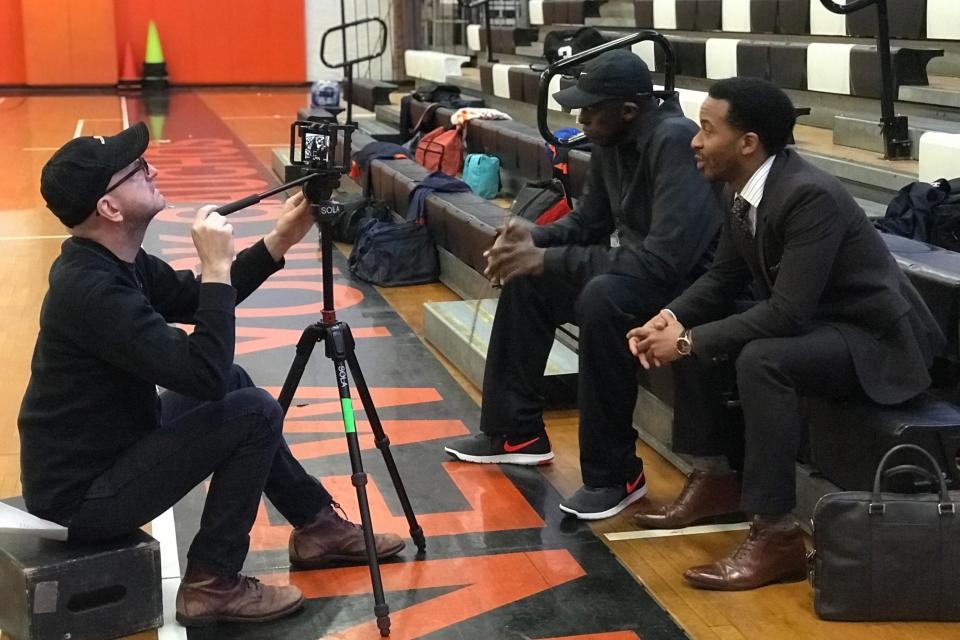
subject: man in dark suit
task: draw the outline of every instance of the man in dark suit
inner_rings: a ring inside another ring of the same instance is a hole
[[[727,213],[715,260],[709,271],[647,323],[627,333],[631,351],[646,368],[689,357],[705,364],[734,358],[738,389],[744,415],[745,443],[742,475],[695,472],[674,504],[641,510],[636,519],[641,525],[657,527],[685,526],[705,517],[741,509],[754,517],[746,541],[730,557],[685,571],[685,578],[696,587],[725,590],[749,589],[775,582],[805,577],[805,549],[801,532],[791,513],[795,505],[795,460],[803,434],[797,401],[802,395],[843,396],[862,394],[881,404],[896,404],[913,397],[929,385],[928,367],[945,340],[930,314],[859,207],[837,179],[810,165],[793,150],[785,148],[795,121],[792,103],[783,92],[761,79],[733,78],[715,83],[701,109],[701,131],[692,142],[698,169],[709,179],[727,182]],[[720,453],[718,436],[706,424],[679,439],[700,456]],[[731,301],[751,281],[757,304],[742,312],[732,314]],[[684,388],[677,389],[676,405],[685,403]]]

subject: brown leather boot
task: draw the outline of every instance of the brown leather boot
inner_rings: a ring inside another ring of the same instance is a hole
[[[298,611],[303,605],[303,595],[299,588],[292,586],[270,586],[261,584],[257,579],[241,575],[227,576],[189,565],[180,585],[176,599],[176,619],[181,625],[188,627],[212,625],[221,622],[263,622],[277,619]]]
[[[291,565],[298,568],[313,568],[336,562],[363,563],[367,561],[366,547],[362,527],[350,522],[338,514],[335,508],[339,508],[338,503],[333,503],[318,514],[313,521],[292,531],[289,541],[289,553]],[[398,535],[388,533],[374,535],[378,559],[382,561],[398,554],[406,544]]]
[[[706,589],[730,591],[754,589],[771,583],[800,581],[806,579],[806,550],[801,529],[796,525],[787,530],[770,527],[755,519],[744,542],[728,557],[707,565],[693,567],[684,572],[684,578],[694,587]]]
[[[695,469],[691,474],[678,497],[671,503],[666,505],[644,504],[635,512],[634,520],[638,525],[649,528],[677,529],[708,521],[743,521],[745,517],[739,506],[741,488],[739,476],[735,473],[713,474]]]

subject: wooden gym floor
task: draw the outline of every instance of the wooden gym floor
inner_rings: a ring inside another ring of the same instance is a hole
[[[0,364],[8,380],[0,392],[0,499],[20,495],[16,417],[29,374],[29,364],[49,265],[56,256],[66,232],[44,208],[39,193],[40,168],[55,148],[74,135],[113,134],[130,121],[143,117],[154,129],[150,154],[164,153],[164,146],[183,141],[177,123],[194,119],[198,108],[211,115],[251,152],[261,176],[268,173],[272,148],[286,146],[290,121],[306,98],[303,90],[207,90],[175,92],[167,104],[150,104],[113,95],[0,96],[0,269],[4,275],[0,284]],[[605,533],[635,533],[628,511],[621,516],[592,526],[593,532],[669,615],[656,629],[619,622],[606,628],[585,629],[575,637],[613,639],[673,637],[671,617],[690,638],[715,640],[820,638],[841,640],[960,639],[960,625],[911,623],[881,624],[842,624],[821,622],[813,613],[811,588],[805,583],[773,586],[747,593],[715,593],[688,588],[680,576],[684,568],[725,554],[742,537],[743,531],[610,541]],[[556,463],[538,469],[532,479],[546,488],[550,497],[569,494],[580,485],[577,457],[577,417],[574,411],[550,412],[547,425],[557,454]],[[538,617],[556,614],[518,598],[500,617],[461,621],[453,632],[434,630],[429,637],[472,637],[471,629],[483,627],[485,637],[558,637],[550,623]],[[422,337],[422,303],[457,298],[441,284],[378,290],[390,311],[398,315],[416,337]],[[654,452],[642,446],[652,501],[666,501],[682,486],[682,475]],[[473,416],[480,392],[461,376],[430,346],[423,342],[423,358],[435,358],[450,374]],[[630,620],[632,607],[614,594],[599,590],[583,597],[613,603],[617,611],[605,620]],[[139,634],[138,638],[187,637],[183,629],[170,622],[158,632]],[[555,503],[544,503],[542,518],[552,523],[558,520]],[[396,637],[419,637],[415,625],[397,626]],[[424,451],[446,461],[437,441]],[[353,609],[361,619],[370,615],[366,604]],[[171,203],[195,202],[191,199],[168,195]],[[258,190],[239,187],[235,198]],[[391,609],[400,620],[402,607],[392,604]],[[529,617],[535,620],[529,628],[521,622]],[[520,476],[507,472],[516,485]],[[623,572],[616,566],[607,569],[610,573]],[[285,632],[284,637],[308,637]],[[226,631],[217,637],[236,637]],[[610,583],[612,591],[625,588]]]

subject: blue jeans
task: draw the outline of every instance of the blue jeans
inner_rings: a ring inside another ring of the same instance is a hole
[[[236,574],[242,566],[249,547],[249,533],[255,520],[261,497],[264,493],[293,526],[305,525],[333,500],[318,480],[308,474],[292,454],[282,436],[283,414],[277,401],[265,391],[256,387],[247,373],[235,364],[226,396],[220,401],[205,401],[168,391],[161,394],[162,426],[123,453],[109,470],[95,480],[69,522],[70,539],[92,541],[124,536],[160,515],[212,474],[198,532],[188,552],[188,560],[213,570]]]

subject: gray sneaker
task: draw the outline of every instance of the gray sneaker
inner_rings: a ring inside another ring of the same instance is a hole
[[[629,505],[643,497],[646,493],[645,478],[642,470],[635,480],[621,485],[606,487],[591,487],[583,486],[568,499],[562,502],[558,507],[564,512],[584,520],[598,520],[611,517],[619,513]]]
[[[521,465],[533,465],[546,464],[554,458],[546,432],[542,431],[538,433],[513,436],[492,436],[481,433],[455,439],[446,444],[445,451],[452,456],[464,462],[481,463],[507,463]]]

